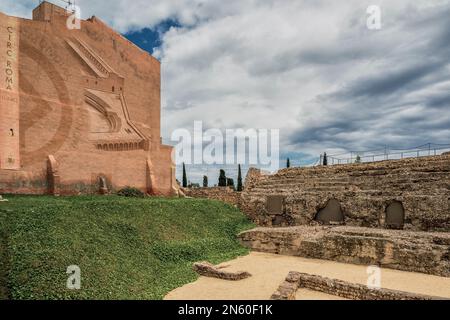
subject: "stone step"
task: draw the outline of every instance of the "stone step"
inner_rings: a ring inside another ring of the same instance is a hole
[[[354,171],[347,173],[343,175],[342,173],[337,175],[333,173],[325,172],[322,174],[318,174],[312,171],[310,174],[298,173],[295,175],[277,175],[263,176],[263,181],[274,181],[281,180],[279,181],[294,180],[305,180],[309,179],[322,180],[328,180],[332,179],[336,180],[340,180],[343,182],[352,180],[358,177],[379,177],[380,175],[385,176],[398,176],[399,174],[403,176],[405,174],[405,170],[404,169],[400,170],[391,170],[381,173],[377,171]],[[434,169],[429,171],[422,171],[408,170],[410,176],[423,178],[431,176],[433,177],[440,176],[447,176],[450,169],[450,163],[447,171],[440,167],[439,170]]]
[[[283,186],[287,187],[292,186],[314,186],[312,185],[321,186],[346,186],[353,185],[355,186],[371,184],[371,185],[375,184],[384,186],[387,182],[391,185],[399,185],[419,183],[423,186],[423,184],[430,184],[441,183],[445,185],[449,183],[442,179],[445,175],[439,176],[413,177],[407,179],[400,177],[393,176],[382,179],[378,177],[348,180],[347,181],[331,179],[326,180],[326,179],[319,180],[313,179],[302,179],[276,180],[262,181],[256,185],[260,187],[272,187]]]
[[[422,162],[424,163],[414,165],[402,163],[395,166],[380,166],[379,164],[375,166],[367,164],[361,167],[353,166],[331,166],[325,167],[303,168],[294,168],[287,171],[283,171],[276,174],[278,176],[283,176],[285,177],[301,175],[325,175],[335,173],[364,173],[368,174],[372,173],[376,174],[380,174],[380,171],[396,172],[401,171],[405,171],[406,166],[412,172],[437,172],[442,171],[446,172],[450,171],[449,164],[450,166],[450,157],[446,160],[442,160],[429,162]]]
[[[283,194],[287,197],[299,197],[303,198],[310,197],[316,197],[318,193],[330,193],[334,192],[330,190],[322,191],[312,190],[292,191],[280,190],[275,189],[268,193],[264,190],[260,191],[253,191],[249,194],[244,194],[244,196],[255,198],[264,198],[268,195],[273,194]],[[367,190],[357,191],[358,195],[367,197],[367,199],[372,200],[377,197],[390,197],[398,195],[401,195],[403,191],[399,190],[395,191],[388,191],[369,189]],[[413,196],[419,199],[422,198],[427,198],[434,197],[439,200],[443,196],[436,196],[436,192],[430,189],[430,193],[424,193],[423,191],[419,194],[415,193]],[[344,194],[354,194],[354,191],[338,191]]]

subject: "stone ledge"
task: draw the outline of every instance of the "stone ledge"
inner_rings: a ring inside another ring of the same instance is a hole
[[[194,263],[193,268],[194,271],[202,276],[223,279],[221,280],[237,281],[245,279],[251,276],[251,274],[247,272],[242,271],[234,272],[229,272],[221,270],[217,267],[207,262],[197,262],[199,263]]]
[[[415,232],[352,227],[316,227],[302,226],[300,227],[276,228],[258,228],[244,232],[239,235],[240,240],[243,245],[255,251],[327,260],[362,265],[379,265],[386,268],[450,277],[450,233]]]
[[[382,288],[378,289],[372,289],[366,286],[359,284],[355,284],[335,279],[331,279],[315,275],[291,271],[275,293],[272,295],[271,300],[295,300],[295,296],[298,289],[301,288],[317,291],[353,300],[448,300],[444,298],[400,291]]]

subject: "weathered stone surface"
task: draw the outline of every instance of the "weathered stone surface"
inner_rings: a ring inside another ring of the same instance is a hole
[[[4,74],[0,83],[0,193],[46,194],[61,194],[98,193],[102,190],[99,183],[101,177],[105,178],[108,190],[113,191],[129,185],[150,193],[165,195],[173,194],[176,187],[174,172],[171,156],[172,148],[161,144],[160,101],[160,62],[133,44],[95,17],[81,21],[80,30],[67,28],[68,13],[64,9],[44,1],[33,12],[33,20],[12,17],[0,13],[0,63]],[[47,171],[47,160],[50,155],[59,168],[50,167]]]
[[[378,265],[388,268],[450,277],[450,233],[436,233],[389,230],[354,227],[323,227],[297,226],[299,227],[275,228],[258,228],[241,233],[239,237],[242,244],[253,250],[263,252],[329,260],[346,263],[369,265]]]
[[[240,207],[248,216],[261,226],[277,226],[275,227],[318,224],[315,220],[319,211],[327,206],[330,200],[337,200],[344,215],[344,225],[378,228],[389,228],[386,217],[388,207],[393,203],[400,203],[404,211],[403,228],[408,230],[427,231],[450,231],[450,155],[418,158],[371,163],[284,169],[273,175],[262,174],[256,169],[251,170],[246,179],[246,186],[243,192]],[[270,213],[267,206],[268,196],[275,195],[284,196],[284,211],[279,214]]]
[[[240,193],[235,191],[231,188],[227,187],[213,187],[209,188],[184,188],[182,189],[185,195],[185,196],[195,198],[201,198],[217,200],[236,206],[239,206],[241,197],[240,198]]]
[[[305,288],[311,290],[342,297],[347,299],[358,300],[444,300],[444,298],[411,293],[400,291],[381,288],[377,289],[370,288],[364,285],[351,283],[335,279],[331,279],[315,275],[297,272],[290,272],[285,280],[271,298],[273,300],[295,300],[296,291],[300,288]]]
[[[225,280],[236,281],[245,279],[251,276],[251,274],[247,272],[242,271],[234,272],[228,272],[221,269],[207,262],[198,262],[193,265],[193,270],[199,274],[206,277],[212,277],[221,279]]]

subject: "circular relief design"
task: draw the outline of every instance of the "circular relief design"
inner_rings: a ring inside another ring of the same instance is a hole
[[[69,135],[71,130],[73,119],[73,111],[67,87],[63,77],[57,67],[46,54],[32,45],[27,41],[20,41],[21,54],[23,54],[35,62],[42,72],[46,74],[50,81],[47,85],[51,86],[57,95],[57,102],[49,102],[44,97],[45,92],[40,92],[36,89],[29,76],[20,71],[19,79],[21,94],[26,96],[27,103],[31,102],[35,106],[25,105],[20,101],[21,108],[27,108],[25,114],[21,113],[21,135],[20,139],[22,164],[27,165],[38,162],[42,162],[48,155],[54,154],[62,147]],[[25,138],[30,128],[38,124],[50,132],[50,138],[46,137],[41,140],[37,139],[33,139],[33,144],[32,148],[25,148]],[[43,123],[45,116],[52,111],[51,104],[60,103],[60,116],[56,126]]]

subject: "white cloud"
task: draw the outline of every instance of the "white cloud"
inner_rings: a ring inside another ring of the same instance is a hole
[[[414,129],[402,124],[401,118],[396,117],[395,105],[408,102],[407,97],[416,90],[425,90],[424,99],[429,98],[434,82],[417,87],[406,87],[388,100],[381,91],[372,98],[349,97],[339,100],[330,98],[358,86],[369,93],[378,86],[380,91],[391,73],[393,78],[399,72],[398,83],[386,83],[393,88],[409,81],[413,84],[418,80],[414,68],[424,61],[440,54],[426,49],[432,39],[445,29],[445,17],[439,14],[450,9],[448,1],[435,1],[432,7],[429,1],[394,1],[381,1],[383,27],[382,31],[369,31],[366,27],[366,11],[369,1],[307,1],[280,1],[255,5],[250,10],[206,21],[193,28],[173,29],[165,34],[162,47],[158,53],[163,63],[164,84],[165,128],[190,125],[194,120],[205,119],[210,126],[227,127],[243,126],[247,127],[278,128],[282,130],[282,151],[287,152],[303,151],[317,154],[327,148],[371,148],[375,144],[387,142],[406,147],[410,144],[427,142],[428,138],[443,141],[448,140],[448,130],[429,126],[426,134],[414,138]],[[403,112],[411,116],[421,114],[422,119],[433,125],[437,111],[410,102],[403,106]],[[450,111],[439,110],[440,116],[447,120]],[[410,79],[402,79],[402,70],[412,71],[404,75]],[[314,132],[329,128],[329,134]],[[442,21],[430,24],[436,17]],[[427,77],[436,75],[433,70]],[[426,65],[423,72],[429,71]]]
[[[164,34],[161,48],[154,53],[162,60],[163,74],[163,120],[164,136],[169,137],[172,130],[181,127],[192,128],[194,120],[203,120],[208,127],[231,128],[281,128],[282,152],[304,152],[317,155],[326,149],[369,148],[381,143],[388,143],[406,147],[415,143],[448,141],[450,124],[449,67],[447,58],[450,51],[450,24],[448,19],[450,0],[391,1],[378,0],[382,13],[382,30],[373,32],[366,28],[366,8],[374,2],[363,0],[336,1],[314,0],[169,0],[99,1],[77,0],[85,16],[95,14],[122,32],[155,26],[169,18],[179,21],[181,28],[173,28]],[[23,6],[12,0],[2,0],[0,10],[18,13],[30,8],[35,1],[23,1]]]

